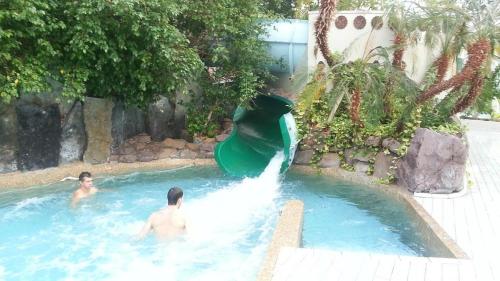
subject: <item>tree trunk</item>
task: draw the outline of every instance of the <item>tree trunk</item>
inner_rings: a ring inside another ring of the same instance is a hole
[[[468,92],[465,96],[458,100],[453,109],[452,110],[450,115],[454,115],[460,112],[462,112],[474,103],[474,102],[480,94],[481,94],[484,82],[484,76],[480,73],[478,72],[474,77],[472,81],[471,86]]]
[[[338,0],[321,0],[320,5],[320,14],[314,25],[315,29],[316,44],[317,44],[321,52],[327,63],[330,67],[334,64],[328,44],[328,32],[336,9],[336,5]]]
[[[351,107],[350,108],[350,116],[353,123],[358,125],[362,128],[364,126],[360,119],[360,115],[361,95],[361,90],[356,88],[352,91]]]
[[[441,82],[444,78],[448,69],[449,63],[449,57],[447,54],[443,54],[435,61],[435,65],[437,66],[436,80],[433,85],[435,85]]]
[[[392,65],[396,68],[400,70],[403,70],[403,63],[402,59],[404,52],[404,47],[401,45],[404,45],[406,41],[404,35],[400,33],[397,33],[394,40],[394,44],[396,48],[393,55],[393,60]]]
[[[479,69],[488,56],[491,48],[490,41],[487,39],[482,38],[472,44],[468,48],[468,59],[466,64],[462,70],[458,73],[448,80],[444,81],[430,87],[423,93],[417,98],[417,104],[422,104],[435,96],[445,90],[462,85],[466,81],[471,80]]]

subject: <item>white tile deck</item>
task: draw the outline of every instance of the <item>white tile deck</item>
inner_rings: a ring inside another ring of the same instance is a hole
[[[338,252],[309,249],[282,248],[274,272],[272,281],[318,281],[322,280],[335,281],[387,280],[450,281],[500,281],[500,123],[480,121],[467,120],[463,122],[470,128],[467,134],[469,145],[469,160],[468,167],[469,177],[473,184],[464,196],[450,199],[434,198],[415,198],[468,255],[470,260],[380,255],[371,253]]]

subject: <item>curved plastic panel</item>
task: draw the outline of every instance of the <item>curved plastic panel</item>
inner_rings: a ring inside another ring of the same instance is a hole
[[[234,176],[257,176],[263,171],[277,151],[284,150],[285,158],[281,170],[283,173],[290,165],[294,155],[297,141],[296,136],[296,128],[294,119],[290,112],[292,103],[287,99],[277,96],[272,96],[260,95],[253,100],[253,108],[248,110],[240,107],[236,110],[233,119],[233,130],[231,134],[225,141],[218,143],[215,149],[215,159],[222,170]]]

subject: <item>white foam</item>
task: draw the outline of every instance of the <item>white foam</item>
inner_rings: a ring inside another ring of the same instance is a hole
[[[246,178],[239,182],[233,183],[214,192],[208,194],[203,198],[190,202],[186,202],[185,209],[187,214],[190,231],[189,232],[191,238],[213,241],[223,237],[222,241],[231,241],[239,238],[239,234],[243,234],[249,230],[256,219],[260,219],[266,216],[275,209],[275,199],[279,196],[280,180],[279,172],[284,159],[284,153],[281,151],[274,157],[261,175],[255,178]]]
[[[269,218],[275,217],[277,212],[276,200],[279,195],[280,183],[280,169],[284,159],[284,152],[279,152],[260,176],[255,178],[246,178],[241,181],[232,183],[197,200],[189,201],[189,194],[185,194],[186,204],[182,207],[188,217],[188,228],[189,234],[183,239],[172,241],[167,244],[155,244],[147,246],[144,251],[144,244],[119,245],[112,255],[108,253],[106,261],[99,265],[99,271],[107,273],[106,280],[168,280],[253,280],[256,269],[260,263],[268,244],[260,244],[254,248],[243,251],[239,248],[258,228],[263,232],[262,236],[267,238],[272,230],[272,222]],[[133,222],[126,227],[138,226],[137,222]],[[257,221],[264,221],[263,225],[256,225]],[[147,244],[151,240],[143,241]],[[259,241],[263,238],[257,237]]]
[[[36,272],[42,269],[64,271],[65,280],[215,280],[252,280],[267,247],[266,243],[269,238],[277,212],[276,201],[280,194],[280,169],[284,159],[284,152],[279,152],[260,176],[255,178],[248,178],[223,186],[200,199],[190,200],[189,193],[185,195],[186,203],[182,208],[188,217],[189,234],[183,239],[172,241],[166,244],[157,243],[152,235],[140,242],[132,241],[133,236],[142,226],[143,222],[133,219],[126,219],[131,215],[118,200],[105,214],[96,213],[91,207],[87,210],[84,203],[73,223],[82,226],[89,231],[76,231],[64,223],[48,230],[58,237],[53,248],[66,250],[49,259],[45,257],[54,253],[45,253],[41,256],[30,256],[25,273],[35,276]],[[17,204],[13,211],[32,210],[27,206],[42,206],[50,197],[27,199]],[[23,246],[35,245],[38,238],[47,236],[40,232],[37,236],[23,239]],[[9,274],[0,265],[0,276]],[[250,248],[247,244],[259,244]]]
[[[55,198],[55,196],[51,195],[50,196],[40,197],[36,197],[25,199],[17,203],[13,209],[9,211],[4,214],[3,220],[8,220],[16,218],[17,219],[26,217],[34,213],[33,209],[37,209],[38,207],[43,206],[45,202],[49,201]]]

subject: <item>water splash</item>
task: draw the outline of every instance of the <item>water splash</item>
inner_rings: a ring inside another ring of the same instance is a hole
[[[182,239],[171,241],[165,244],[157,242],[153,235],[140,242],[135,242],[131,239],[143,225],[143,217],[136,214],[139,205],[148,204],[150,196],[147,192],[135,193],[136,198],[122,199],[120,193],[104,193],[83,202],[79,208],[68,213],[60,212],[66,207],[70,192],[57,195],[54,200],[30,198],[10,207],[16,213],[29,210],[47,218],[46,209],[54,210],[47,219],[39,220],[41,224],[25,225],[23,220],[16,220],[30,235],[13,238],[17,242],[7,249],[0,249],[0,263],[5,267],[0,272],[7,279],[32,280],[164,280],[236,280],[253,280],[264,255],[278,213],[277,202],[280,196],[280,169],[285,157],[283,152],[279,152],[260,176],[231,182],[223,179],[224,184],[216,188],[214,182],[210,183],[200,199],[190,199],[190,189],[186,189],[184,210],[188,218],[189,234]],[[49,245],[39,242],[54,239]],[[52,205],[43,208],[48,202]]]
[[[223,241],[232,241],[240,238],[239,236],[244,235],[249,227],[256,220],[262,219],[275,209],[275,199],[279,196],[280,180],[280,169],[285,157],[283,152],[279,151],[272,159],[260,176],[253,178],[246,178],[239,182],[235,182],[214,192],[207,194],[204,198],[187,203],[185,207],[191,226],[189,237],[198,240],[212,240],[224,237]]]

